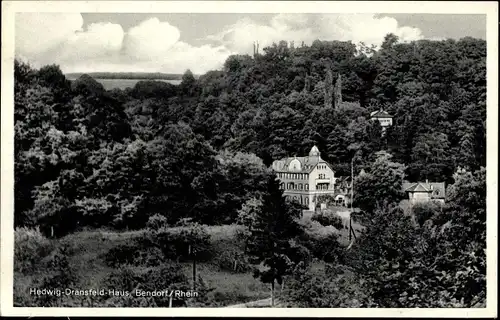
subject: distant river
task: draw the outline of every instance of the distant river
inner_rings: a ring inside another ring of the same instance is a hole
[[[137,82],[141,81],[150,80],[167,82],[176,85],[180,84],[181,80],[174,80],[152,79],[105,79],[95,78],[95,80],[102,84],[106,90],[111,90],[117,88],[121,89],[125,89],[128,87],[133,88]],[[77,79],[73,79],[67,78],[72,81]]]

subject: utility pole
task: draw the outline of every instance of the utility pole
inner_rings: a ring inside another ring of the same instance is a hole
[[[191,245],[189,245],[189,255],[191,255],[192,259],[192,263],[193,263],[192,267],[193,285],[193,291],[197,290],[196,289],[196,258],[194,246],[193,249]]]
[[[351,199],[350,203],[351,207],[351,212],[349,216],[350,217],[349,226],[349,241],[351,241],[352,235],[352,222],[353,204],[353,194],[354,180],[353,169],[354,159],[354,155],[351,161]]]

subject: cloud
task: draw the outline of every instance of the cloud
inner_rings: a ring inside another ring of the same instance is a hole
[[[164,55],[168,55],[169,51],[178,41],[180,37],[180,32],[176,27],[172,26],[167,22],[161,22],[156,18],[151,18],[130,29],[127,33],[124,43],[124,49],[127,55],[138,60],[156,59]]]
[[[19,13],[16,18],[16,54],[20,57],[28,60],[37,67],[44,64],[58,63],[64,72],[119,71],[172,72],[179,73],[189,68],[196,74],[219,68],[230,54],[239,53],[252,53],[254,41],[258,41],[261,49],[281,40],[310,43],[315,40],[348,40],[370,44],[380,45],[385,35],[391,32],[399,36],[401,41],[409,41],[423,38],[421,31],[416,28],[398,25],[397,19],[386,17],[378,17],[373,14],[277,14],[266,24],[256,22],[248,18],[241,19],[234,24],[227,26],[220,32],[206,37],[203,45],[194,46],[181,39],[181,33],[179,29],[168,22],[153,18],[143,21],[127,30],[123,29],[121,25],[108,22],[93,23],[83,28],[84,22],[81,14],[63,13]]]
[[[218,34],[211,35],[207,38],[212,41],[216,41],[234,50],[250,52],[254,41],[259,41],[261,48],[282,40],[310,44],[315,40],[337,40],[346,41],[350,40],[355,43],[362,42],[379,46],[387,33],[395,33],[402,42],[423,39],[422,32],[418,28],[399,26],[396,19],[389,17],[378,17],[374,14],[278,14],[271,19],[269,26],[260,24],[248,19],[243,19],[228,27]]]
[[[89,25],[86,31],[77,32],[70,36],[64,44],[59,52],[59,56],[58,57],[60,61],[75,61],[83,59],[89,59],[98,58],[104,56],[112,56],[118,54],[121,50],[124,37],[124,32],[121,26],[122,25],[109,23],[96,23]]]
[[[258,40],[260,48],[263,48],[281,40],[296,41],[313,37],[312,29],[306,26],[305,20],[298,20],[294,22],[293,17],[299,18],[303,16],[299,15],[277,15],[271,20],[270,25],[261,25],[248,18],[242,19],[237,22],[233,25],[227,27],[221,32],[217,34],[208,36],[206,39],[217,42],[231,50],[241,53],[250,53],[253,49],[253,43]]]
[[[31,60],[37,56],[66,42],[76,31],[81,30],[83,23],[82,15],[69,13],[65,14],[53,13],[17,13],[16,18],[15,34],[16,40],[15,46],[17,54]]]
[[[223,46],[216,46],[208,45],[194,46],[180,40],[180,30],[167,22],[154,18],[146,20],[124,32],[122,25],[105,22],[91,24],[82,30],[83,20],[81,14],[51,13],[38,13],[32,14],[23,13],[18,15],[16,22],[16,55],[21,58],[26,59],[36,67],[46,64],[58,64],[64,72],[90,72],[94,71],[113,72],[131,72],[135,71],[150,72],[171,72],[180,73],[190,68],[194,73],[204,73],[213,69],[220,68],[227,57],[234,52]]]

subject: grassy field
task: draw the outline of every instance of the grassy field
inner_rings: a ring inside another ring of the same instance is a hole
[[[198,262],[196,271],[208,288],[213,290],[207,294],[208,307],[221,307],[269,298],[270,294],[270,289],[268,285],[262,283],[252,275],[251,268],[233,269],[233,261],[241,260],[244,244],[238,234],[244,227],[235,225],[226,225],[222,226],[207,226],[206,230],[210,236],[211,259],[205,262]],[[107,264],[104,258],[109,251],[117,247],[133,243],[137,239],[142,238],[147,231],[143,230],[137,231],[117,232],[102,230],[94,230],[77,232],[57,240],[51,240],[54,248],[66,246],[70,249],[68,261],[78,278],[75,289],[90,289],[103,288],[105,279],[119,267],[112,267]],[[50,273],[44,267],[44,259],[38,261],[34,271],[27,274],[15,272],[15,300],[19,306],[30,299],[25,294],[33,287],[46,275]],[[338,230],[330,226],[324,227],[315,221],[311,221],[310,216],[305,215],[301,221],[306,227],[307,232],[319,235],[327,235],[332,232],[340,235],[339,242],[346,247],[349,243],[347,230]],[[192,263],[180,261],[180,266],[184,274],[190,279],[192,278]],[[311,272],[318,273],[324,272],[325,263],[317,261],[312,264]],[[134,266],[134,270],[141,273],[148,267]],[[179,230],[187,227],[172,227],[171,230]],[[354,224],[355,230],[360,228],[359,224]]]
[[[269,297],[269,289],[249,272],[233,272],[220,266],[220,257],[224,254],[229,254],[242,251],[242,244],[236,237],[237,230],[242,227],[230,225],[231,226],[207,226],[211,239],[214,259],[207,262],[201,262],[197,264],[197,275],[201,277],[208,287],[213,288],[208,297],[214,307],[220,307],[232,304],[241,303]],[[114,232],[96,230],[98,231],[84,231],[75,233],[53,242],[56,248],[65,244],[71,248],[70,264],[78,276],[79,281],[74,287],[80,289],[94,289],[103,287],[103,280],[116,269],[105,264],[103,257],[112,248],[132,242],[136,238],[141,236],[144,231]],[[35,282],[48,273],[46,270],[39,270],[30,275],[22,274],[15,274],[15,296],[19,295],[17,301],[24,299],[22,294],[28,292]],[[189,279],[192,275],[192,264],[188,262],[180,262],[184,272]],[[182,229],[182,227],[176,227],[175,229]],[[133,267],[140,270],[140,267]]]

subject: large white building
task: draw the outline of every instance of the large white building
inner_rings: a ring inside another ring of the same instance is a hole
[[[313,146],[308,156],[302,157],[290,157],[274,161],[272,167],[276,173],[281,182],[281,189],[284,190],[284,196],[293,199],[306,206],[312,211],[315,210],[317,196],[324,195],[336,196],[335,187],[335,173],[330,164],[323,160],[317,147]]]

